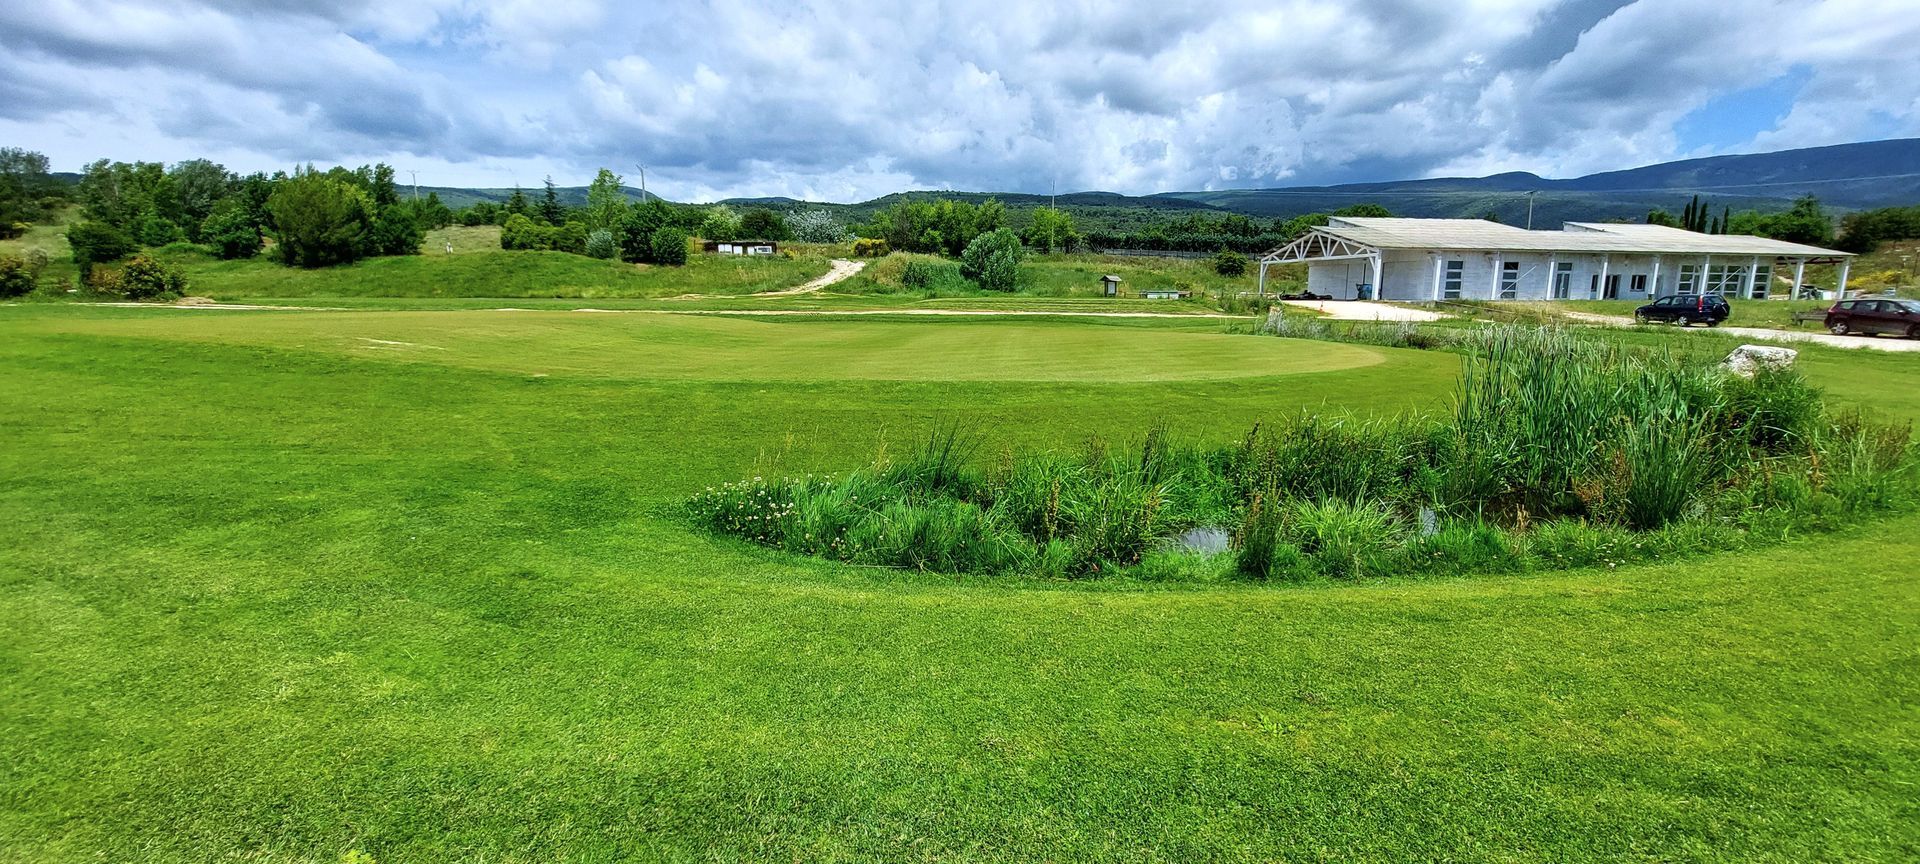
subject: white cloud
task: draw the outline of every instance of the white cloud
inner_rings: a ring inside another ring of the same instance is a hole
[[[1734,4],[1704,0],[1224,0],[1193,4],[1082,1],[1053,4],[822,2],[606,4],[597,0],[436,0],[403,6],[370,0],[141,3],[136,0],[56,0],[0,8],[0,135],[46,150],[68,169],[95,156],[169,158],[208,152],[241,169],[376,158],[429,167],[434,183],[501,185],[550,173],[562,182],[583,182],[597,165],[649,164],[651,185],[673,198],[772,193],[848,201],[906,188],[1156,190],[1522,170],[1564,175],[1684,156],[1674,124],[1710,99],[1803,66],[1813,71],[1800,100],[1775,127],[1734,148],[1827,144],[1889,131],[1920,135],[1920,80],[1906,73],[1920,57],[1920,21],[1907,2],[1771,0]]]

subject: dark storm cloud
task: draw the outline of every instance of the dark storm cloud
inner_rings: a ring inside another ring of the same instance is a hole
[[[1737,4],[1699,0],[1281,0],[1205,2],[936,3],[911,10],[880,2],[615,4],[601,0],[434,0],[402,6],[373,2],[56,0],[0,7],[0,129],[71,167],[111,143],[116,151],[219,152],[231,160],[407,158],[455,183],[502,183],[509,176],[583,178],[597,166],[650,165],[649,177],[681,198],[737,193],[859,198],[904,188],[1155,190],[1329,182],[1518,169],[1563,175],[1679,156],[1673,127],[1689,110],[1798,66],[1814,71],[1792,112],[1753,142],[1770,146],[1830,143],[1870,129],[1920,134],[1920,83],[1886,71],[1920,60],[1920,23],[1903,2],[1774,0]],[[83,117],[112,117],[115,138],[77,133]]]

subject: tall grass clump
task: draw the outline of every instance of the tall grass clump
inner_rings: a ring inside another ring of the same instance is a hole
[[[1307,414],[1253,428],[1232,445],[1198,446],[1176,442],[1158,425],[1124,448],[1093,439],[1078,452],[1011,454],[982,466],[977,440],[956,426],[940,427],[908,455],[834,477],[758,478],[707,490],[692,500],[692,514],[710,529],[774,548],[862,564],[950,572],[1035,574],[1054,579],[1130,574],[1146,578],[1214,578],[1227,571],[1255,580],[1332,579],[1617,565],[1770,542],[1912,504],[1919,481],[1911,429],[1825,408],[1819,392],[1790,369],[1739,377],[1698,356],[1626,348],[1549,329],[1489,327],[1460,342],[1467,359],[1450,416],[1362,420]]]

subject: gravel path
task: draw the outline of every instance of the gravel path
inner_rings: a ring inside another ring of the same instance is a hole
[[[1432,322],[1451,317],[1442,313],[1385,303],[1366,301],[1336,301],[1282,300],[1287,305],[1319,312],[1331,320]]]
[[[766,297],[789,296],[815,292],[821,289],[849,278],[863,270],[869,262],[835,259],[830,262],[830,270],[820,277],[794,288],[757,293],[749,296]]]

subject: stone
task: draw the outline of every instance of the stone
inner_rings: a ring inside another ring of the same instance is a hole
[[[1790,368],[1797,357],[1797,350],[1781,347],[1754,345],[1748,344],[1734,349],[1722,363],[1723,367],[1733,374],[1752,379],[1762,368],[1776,370]]]

